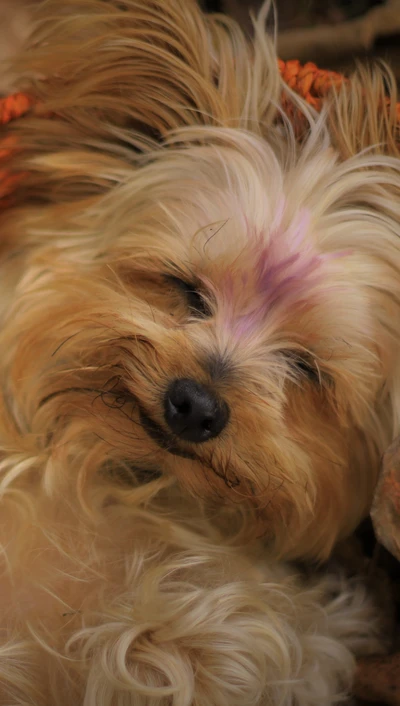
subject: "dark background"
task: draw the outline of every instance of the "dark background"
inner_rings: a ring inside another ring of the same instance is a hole
[[[278,23],[278,52],[284,60],[296,58],[303,62],[310,60],[325,68],[348,71],[357,60],[368,61],[383,59],[391,65],[400,84],[400,0],[341,0],[276,0]],[[251,34],[250,10],[257,12],[263,0],[202,0],[206,10],[212,12],[224,12],[236,18],[249,34]],[[381,23],[376,19],[386,12],[386,19]],[[344,42],[344,27],[348,38]]]

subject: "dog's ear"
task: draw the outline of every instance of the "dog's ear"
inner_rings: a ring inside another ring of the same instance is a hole
[[[12,157],[11,170],[24,173],[22,203],[57,203],[95,196],[106,191],[145,153],[154,149],[171,130],[187,126],[222,125],[229,118],[229,109],[219,86],[219,45],[223,44],[223,31],[211,31],[195,0],[49,0],[39,4],[34,21],[36,28],[25,51],[15,57],[12,74],[19,77],[16,88],[33,96],[36,114],[12,125],[20,148]],[[231,83],[226,75],[223,82],[234,106],[240,78],[232,75]],[[247,50],[239,61],[248,63]]]
[[[94,138],[109,137],[113,129],[125,128],[151,138],[158,138],[170,129],[190,121],[200,121],[205,114],[218,114],[219,110],[207,80],[212,73],[210,51],[204,20],[195,0],[149,0],[145,3],[126,0],[50,0],[41,4],[35,18],[36,28],[26,52],[17,57],[14,70],[20,77],[19,88],[32,94],[47,112],[63,119],[70,125],[78,126],[82,135],[91,133]]]
[[[391,156],[400,156],[400,109],[397,103],[398,99],[398,94],[396,82],[393,72],[385,64],[381,63],[373,67],[359,66],[338,91],[333,93],[329,111],[329,118],[330,131],[334,142],[341,156],[345,159],[367,149],[370,154],[385,154]]]
[[[228,18],[203,14],[195,0],[47,0],[39,5],[36,29],[25,52],[14,60],[14,73],[20,77],[16,87],[34,97],[36,114],[13,125],[20,149],[13,155],[11,169],[24,174],[24,193],[18,196],[21,203],[60,203],[95,197],[105,192],[127,174],[126,170],[143,164],[143,156],[157,150],[171,131],[188,127],[238,127],[264,134],[275,118],[281,87],[273,43],[265,36],[263,15],[257,23],[255,44],[249,43],[238,24]]]
[[[240,100],[249,78],[250,50],[240,29],[231,21],[204,16],[195,0],[150,0],[143,2],[132,0],[49,0],[42,5],[37,18],[37,28],[27,52],[16,61],[15,67],[21,78],[19,87],[32,93],[47,111],[80,128],[82,132],[100,138],[111,137],[112,129],[127,129],[144,137],[159,140],[172,129],[190,126],[224,124],[234,116],[240,116],[243,107]]]
[[[264,126],[275,118],[280,89],[274,44],[264,33],[268,4],[255,24],[255,40],[252,44],[235,21],[222,15],[205,15],[195,0],[48,0],[42,4],[37,17],[37,28],[32,37],[29,50],[15,61],[15,71],[20,77],[18,88],[34,95],[47,111],[62,118],[92,136],[111,137],[113,129],[124,128],[151,138],[162,139],[169,131],[187,126],[217,126],[242,127],[256,132],[260,121]]]

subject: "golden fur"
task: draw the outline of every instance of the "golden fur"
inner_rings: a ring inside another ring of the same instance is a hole
[[[248,45],[238,25],[223,17],[203,17],[192,0],[70,0],[46,2],[29,50],[15,64],[20,87],[36,95],[45,117],[31,116],[13,128],[21,147],[11,166],[27,173],[13,206],[0,217],[2,256],[0,463],[3,641],[0,651],[0,703],[53,705],[240,706],[275,704],[314,706],[333,704],[352,679],[352,651],[367,652],[378,648],[371,606],[359,587],[341,587],[336,599],[337,579],[317,579],[309,586],[275,558],[327,558],[338,539],[349,534],[369,511],[382,453],[399,428],[400,178],[395,115],[396,87],[388,69],[360,70],[318,117],[280,81],[273,42],[264,33],[267,5],[255,25],[255,41]],[[211,388],[230,407],[229,425],[214,439],[200,445],[177,439],[166,430],[162,401],[171,379],[192,378]],[[303,115],[308,127],[299,142],[278,106],[284,91]],[[177,280],[187,282],[199,308],[192,310]],[[389,85],[392,104],[386,112],[382,104]]]

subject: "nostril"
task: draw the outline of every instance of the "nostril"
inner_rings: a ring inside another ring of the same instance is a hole
[[[180,414],[185,415],[190,414],[191,410],[191,405],[189,401],[185,401],[183,402],[175,405],[177,410]]]
[[[176,435],[185,440],[197,443],[206,441],[219,435],[228,422],[229,416],[228,406],[210,389],[197,381],[189,379],[178,379],[173,382],[168,389],[164,401],[164,413],[167,424]]]

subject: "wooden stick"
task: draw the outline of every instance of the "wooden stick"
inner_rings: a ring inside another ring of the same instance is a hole
[[[309,28],[287,30],[278,35],[278,54],[285,60],[295,58],[301,61],[311,61],[316,60],[320,62],[325,58],[367,51],[371,49],[377,37],[393,35],[400,32],[400,0],[387,0],[386,4],[374,7],[362,17],[333,25],[319,25]]]

